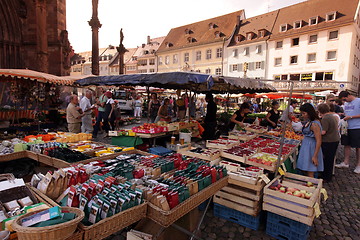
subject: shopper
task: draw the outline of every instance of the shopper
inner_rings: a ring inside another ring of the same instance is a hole
[[[267,114],[265,118],[267,122],[268,130],[275,129],[277,126],[280,116],[280,114],[278,110],[280,106],[279,102],[277,101],[273,101],[271,105],[271,109]]]
[[[82,112],[81,108],[78,106],[79,102],[78,97],[77,95],[71,95],[70,98],[70,102],[66,110],[66,117],[68,125],[68,128],[69,132],[76,133],[80,133],[81,131],[81,119],[84,115]]]
[[[351,150],[351,148],[356,148],[357,165],[354,172],[358,174],[360,173],[360,98],[357,98],[351,94],[347,91],[341,91],[338,98],[345,102],[344,107],[345,118],[344,116],[343,120],[347,121],[348,125],[347,135],[341,135],[341,144],[344,145],[344,161],[339,164],[335,165],[336,167],[341,168],[349,168],[349,161]]]
[[[322,118],[321,120],[322,130],[322,143],[321,147],[323,154],[324,170],[322,174],[322,178],[327,182],[330,182],[332,178],[332,174],[334,165],[334,160],[340,139],[338,127],[338,119],[334,115],[334,114],[330,112],[330,108],[328,104],[320,104],[317,108]]]
[[[338,113],[343,113],[343,111],[340,106],[336,104],[336,98],[334,94],[327,94],[326,97],[326,104],[333,104],[335,109],[334,110],[335,113],[340,114]]]
[[[112,97],[112,93],[108,91],[105,94],[108,99],[105,105],[105,114],[104,121],[107,121],[109,124],[109,131],[110,129],[113,131],[115,130],[116,126],[115,127],[116,113],[116,103]]]
[[[158,111],[157,118],[156,116],[155,122],[162,121],[170,121],[171,119],[170,115],[169,114],[168,107],[170,103],[170,100],[167,98],[165,98],[162,105],[160,107]]]
[[[149,103],[148,110],[148,121],[151,121],[149,122],[154,123],[156,118],[158,114],[159,109],[161,104],[160,101],[159,101],[156,93],[152,93],[151,95],[151,99]]]
[[[248,102],[244,102],[240,107],[240,109],[234,113],[230,120],[229,129],[230,131],[233,130],[236,124],[241,125],[239,126],[244,127],[244,121],[247,115],[247,114],[251,112],[250,108],[251,108],[250,104]]]
[[[287,123],[291,123],[294,116],[294,110],[298,105],[298,104],[297,100],[291,100],[290,105],[283,113],[280,119],[281,122],[285,122],[287,125]],[[312,106],[311,103],[310,105]]]
[[[85,96],[81,99],[80,103],[80,107],[82,110],[84,114],[84,115],[81,120],[82,120],[81,132],[86,133],[91,133],[93,132],[92,113],[92,109],[94,109],[94,108],[91,104],[92,95],[92,91],[89,89],[87,89],[85,93]]]
[[[184,94],[176,101],[177,109],[177,114],[178,118],[180,121],[185,119],[186,111],[186,95]]]
[[[108,99],[108,98],[105,93],[106,92],[104,88],[100,88],[100,90],[102,93],[100,97],[96,104],[98,105],[98,114],[94,128],[93,134],[93,138],[96,138],[99,130],[101,122],[103,123],[103,130],[106,132],[108,132],[109,128],[109,124],[107,120],[107,118],[105,114],[105,105]]]
[[[309,103],[306,103],[300,107],[300,109],[302,116],[306,121],[303,127],[302,132],[304,136],[301,146],[297,162],[297,168],[305,172],[310,177],[314,177],[314,172],[321,172],[324,170],[323,155],[321,149],[322,140],[321,137],[322,129],[320,121],[318,116],[313,106]]]
[[[142,115],[142,107],[143,103],[142,99],[140,95],[137,95],[136,100],[134,102],[134,117],[140,119]]]
[[[215,135],[217,123],[216,117],[217,111],[217,106],[215,102],[214,101],[213,95],[211,93],[207,93],[205,99],[205,100],[207,103],[207,110],[206,115],[204,121],[204,131],[202,136],[204,140],[213,140],[215,139]]]

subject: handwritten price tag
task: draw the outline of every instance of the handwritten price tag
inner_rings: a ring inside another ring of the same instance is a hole
[[[265,174],[261,174],[260,177],[267,185],[270,181],[270,180]]]
[[[285,174],[284,170],[280,167],[279,166],[278,171],[280,175],[285,175]]]
[[[324,198],[324,202],[325,201],[328,199],[328,195],[326,190],[327,189],[323,188],[319,191],[323,194]]]
[[[320,207],[318,203],[316,202],[314,206],[315,214],[316,218],[318,218],[321,214]]]

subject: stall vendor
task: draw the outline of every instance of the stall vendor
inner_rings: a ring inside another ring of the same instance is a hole
[[[207,93],[205,99],[207,103],[207,110],[206,115],[204,121],[204,132],[202,136],[204,140],[211,140],[215,139],[215,135],[217,124],[216,116],[217,110],[217,106],[215,102],[214,101],[213,96],[211,93]]]
[[[171,117],[169,115],[168,107],[170,103],[170,101],[167,97],[166,99],[165,97],[163,105],[161,105],[158,111],[158,114],[156,118],[155,122],[162,121],[170,121],[171,119]]]
[[[70,102],[66,110],[66,117],[68,125],[68,128],[69,132],[76,133],[80,133],[81,131],[81,120],[84,115],[81,109],[78,105],[79,103],[78,96],[76,95],[72,95],[70,99]]]
[[[275,101],[273,101],[271,105],[272,105],[272,107],[270,111],[267,114],[265,118],[267,122],[267,124],[268,130],[275,129],[277,126],[280,116],[280,114],[278,110],[280,106],[279,102]]]
[[[246,117],[247,114],[251,112],[250,108],[250,104],[248,102],[244,102],[240,107],[240,109],[234,113],[230,120],[229,129],[230,131],[233,130],[236,124],[241,125],[239,126],[244,127],[244,121]]]

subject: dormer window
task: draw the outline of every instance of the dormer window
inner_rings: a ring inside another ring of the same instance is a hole
[[[282,24],[280,27],[280,32],[286,32],[288,29],[288,24]]]
[[[295,21],[294,24],[294,28],[297,29],[301,28],[302,26],[302,21]]]
[[[209,25],[209,29],[213,29],[217,27],[217,25],[213,23],[209,23],[208,27]]]
[[[334,21],[336,18],[336,11],[334,12],[328,13],[326,16],[326,21]]]
[[[242,41],[244,37],[242,36],[244,35],[238,35],[235,37],[235,41],[238,42]]]
[[[318,15],[317,17],[313,17],[309,19],[309,25],[317,25],[318,23]]]
[[[248,32],[246,35],[246,40],[252,40],[252,39],[254,35],[254,33],[252,32]]]
[[[264,37],[266,33],[266,30],[264,29],[262,29],[258,31],[258,38]]]
[[[185,34],[192,34],[194,32],[190,29],[185,29]]]
[[[150,54],[154,54],[155,52],[155,50],[153,48],[150,52],[152,53]]]
[[[146,55],[150,53],[148,52],[150,51],[146,50],[144,51],[144,55]]]
[[[169,42],[165,43],[166,45],[166,47],[170,48],[171,46],[172,48],[173,44]]]
[[[214,34],[216,38],[218,38],[224,36],[224,34],[222,32],[218,31],[217,30]]]
[[[187,39],[188,43],[191,43],[196,42],[196,39],[192,37],[188,37]]]

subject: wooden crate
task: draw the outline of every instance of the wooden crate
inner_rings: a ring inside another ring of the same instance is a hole
[[[51,166],[57,168],[65,168],[70,166],[72,164],[65,161],[55,158],[42,154],[38,154],[38,161],[46,165]]]
[[[232,139],[237,139],[237,140],[245,142],[255,138],[259,135],[256,134],[252,135],[248,135],[242,134],[238,135],[235,133],[229,133],[229,138]]]
[[[197,158],[209,161],[213,161],[219,159],[220,157],[220,151],[212,150],[210,150],[214,153],[210,155],[206,155],[202,153],[197,153],[187,150],[179,150],[179,153],[186,156]],[[192,149],[194,149],[193,147]]]
[[[248,183],[235,179],[229,174],[229,186],[225,187],[215,194],[214,198],[214,202],[227,207],[244,213],[253,216],[257,216],[261,210],[262,206],[262,201],[263,189],[265,185],[261,180],[257,180],[255,184]]]
[[[207,148],[224,149],[228,149],[239,144],[239,141],[234,142],[234,140],[230,141],[228,142],[230,143],[224,144],[218,144],[211,142],[214,140],[207,140],[206,145]],[[224,141],[226,141],[225,139]]]
[[[222,150],[220,156],[221,154],[221,157],[233,160],[234,161],[244,163],[246,162],[247,156],[242,156],[242,157],[232,154],[226,152]]]
[[[311,199],[307,199],[291,195],[278,191],[270,189],[271,185],[279,183],[280,176],[274,179],[265,187],[264,192],[264,196],[263,209],[285,217],[311,226],[313,222],[315,216],[315,212],[314,208],[315,204],[320,202],[320,192],[322,188],[322,179],[317,179],[299,175],[288,173],[286,173],[283,181],[281,184],[287,187],[292,187],[301,190],[305,190],[312,193]],[[310,182],[314,183],[314,187],[309,187],[305,186],[306,182]]]

